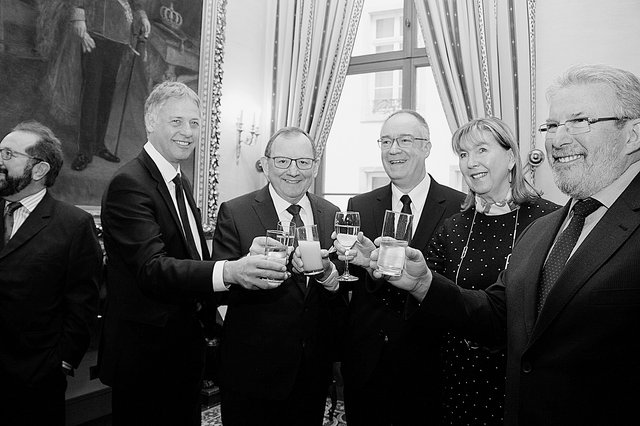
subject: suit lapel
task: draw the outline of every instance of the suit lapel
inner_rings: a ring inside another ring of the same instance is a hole
[[[171,216],[174,222],[174,225],[179,232],[182,240],[185,253],[189,254],[188,244],[183,231],[182,233],[182,226],[177,211],[166,184],[158,168],[146,151],[143,149],[138,157],[142,164],[149,172],[151,176],[156,182],[156,188],[164,201]]]
[[[595,272],[601,268],[627,240],[630,236],[640,225],[640,180],[639,174],[630,185],[613,204],[569,260],[551,291],[535,325],[531,341],[533,343]]]
[[[391,184],[386,186],[386,191],[380,193],[380,194],[377,198],[377,202],[372,206],[373,210],[372,216],[375,221],[376,234],[372,236],[374,239],[382,235],[383,223],[386,210],[392,210],[392,195]]]
[[[187,202],[194,216],[201,245],[202,254],[202,258],[206,260],[210,259],[210,254],[206,243],[206,239],[204,233],[202,225],[202,219],[200,215],[200,212],[196,205],[192,192],[193,191],[190,182],[186,178],[182,177],[183,186],[185,189],[185,194]]]
[[[41,231],[49,222],[52,216],[55,201],[47,192],[44,197],[20,227],[4,248],[0,253],[0,259],[4,258],[20,247],[28,241],[35,235]]]
[[[569,210],[570,202],[564,208],[555,212],[550,214],[549,218],[553,217],[553,221],[547,225],[537,237],[533,246],[525,248],[527,252],[527,263],[532,266],[526,275],[526,282],[518,283],[523,289],[523,307],[524,319],[527,332],[529,339],[532,335],[536,321],[537,309],[537,294],[538,284],[543,266],[550,248],[561,225]]]
[[[266,230],[275,229],[279,219],[272,199],[271,198],[267,185],[260,190],[256,195],[252,204],[252,207],[263,227],[263,234],[266,234]]]
[[[6,203],[4,199],[0,199],[0,238],[4,239],[4,215],[5,207]],[[0,250],[1,252],[4,248],[3,240],[0,240]]]
[[[410,245],[414,248],[424,251],[432,236],[435,231],[438,224],[445,211],[445,204],[446,200],[441,190],[441,186],[432,178],[428,194],[417,227],[414,226],[415,231]]]

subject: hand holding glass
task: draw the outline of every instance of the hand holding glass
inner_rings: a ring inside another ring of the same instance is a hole
[[[286,265],[288,254],[289,252],[288,247],[293,245],[293,236],[285,234],[283,231],[277,230],[268,230],[266,233],[265,250],[265,254],[269,260],[276,261]],[[265,279],[269,284],[275,286],[279,285],[283,282],[269,279]]]
[[[349,251],[355,244],[357,240],[357,236],[360,229],[360,217],[358,212],[353,212],[348,211],[344,212],[338,212],[336,213],[334,222],[337,241],[346,249],[345,255],[348,255]],[[342,275],[338,277],[338,281],[357,281],[358,277],[350,274],[348,266],[349,265],[348,260],[345,260],[345,270]]]
[[[411,238],[413,215],[404,213],[387,210],[385,213],[378,260],[378,271],[383,274],[389,276],[400,276],[404,267],[405,255],[405,250]]]
[[[309,226],[297,227],[296,230],[296,236],[301,259],[303,263],[304,273],[306,275],[316,275],[323,272],[323,267],[321,255],[321,250],[318,233],[317,225],[307,225]]]

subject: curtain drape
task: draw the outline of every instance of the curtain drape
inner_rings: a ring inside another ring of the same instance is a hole
[[[333,120],[347,72],[364,0],[328,0],[320,2],[316,0],[277,0],[276,15],[272,91],[272,112],[271,133],[284,126],[297,126],[308,132],[316,142],[318,159],[322,155]]]
[[[493,116],[501,118],[509,125],[524,148],[535,148],[535,131],[536,127],[535,108],[536,93],[535,86],[535,0],[414,0],[435,79],[449,125],[453,131],[463,124],[474,118]],[[524,155],[529,149],[523,149]]]

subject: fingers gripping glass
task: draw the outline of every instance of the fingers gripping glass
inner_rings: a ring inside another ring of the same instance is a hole
[[[416,140],[420,140],[429,141],[425,138],[415,137],[412,135],[401,135],[395,138],[387,137],[382,137],[377,140],[379,147],[383,150],[390,150],[395,141],[400,148],[408,148],[412,146]]]
[[[567,133],[573,135],[586,133],[590,132],[590,125],[600,122],[607,121],[616,121],[630,119],[627,117],[600,117],[598,118],[582,117],[567,120],[561,123],[552,121],[547,122],[539,127],[539,131],[549,137],[554,137],[560,126],[565,126]]]
[[[334,224],[335,226],[336,238],[341,245],[346,249],[345,255],[349,255],[349,250],[354,246],[357,240],[357,236],[360,229],[360,217],[358,212],[353,212],[347,211],[345,212],[336,212]],[[348,260],[345,260],[345,269],[343,274],[338,277],[338,281],[357,281],[359,278],[349,273]]]
[[[266,157],[273,160],[275,167],[281,169],[285,169],[289,168],[292,162],[295,162],[296,166],[299,170],[308,170],[312,168],[315,161],[315,159],[309,158],[299,158],[295,159],[286,157]]]
[[[41,162],[45,161],[45,160],[35,157],[29,155],[25,153],[17,152],[19,151],[14,151],[9,148],[0,148],[0,157],[5,161],[11,160],[12,158],[16,158],[19,156],[25,157],[30,159],[37,160]]]

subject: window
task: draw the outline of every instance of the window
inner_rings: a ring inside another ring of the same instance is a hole
[[[427,164],[427,170],[438,182],[461,189],[461,177],[453,171],[457,169],[457,160],[450,147],[451,136],[426,54],[412,0],[367,0],[364,5],[350,65],[327,144],[321,170],[316,181],[315,191],[345,210],[348,199],[354,195],[388,184],[389,180],[381,164],[379,147],[376,142],[384,119],[393,112],[403,108],[415,109],[423,115],[430,125],[432,148]]]

